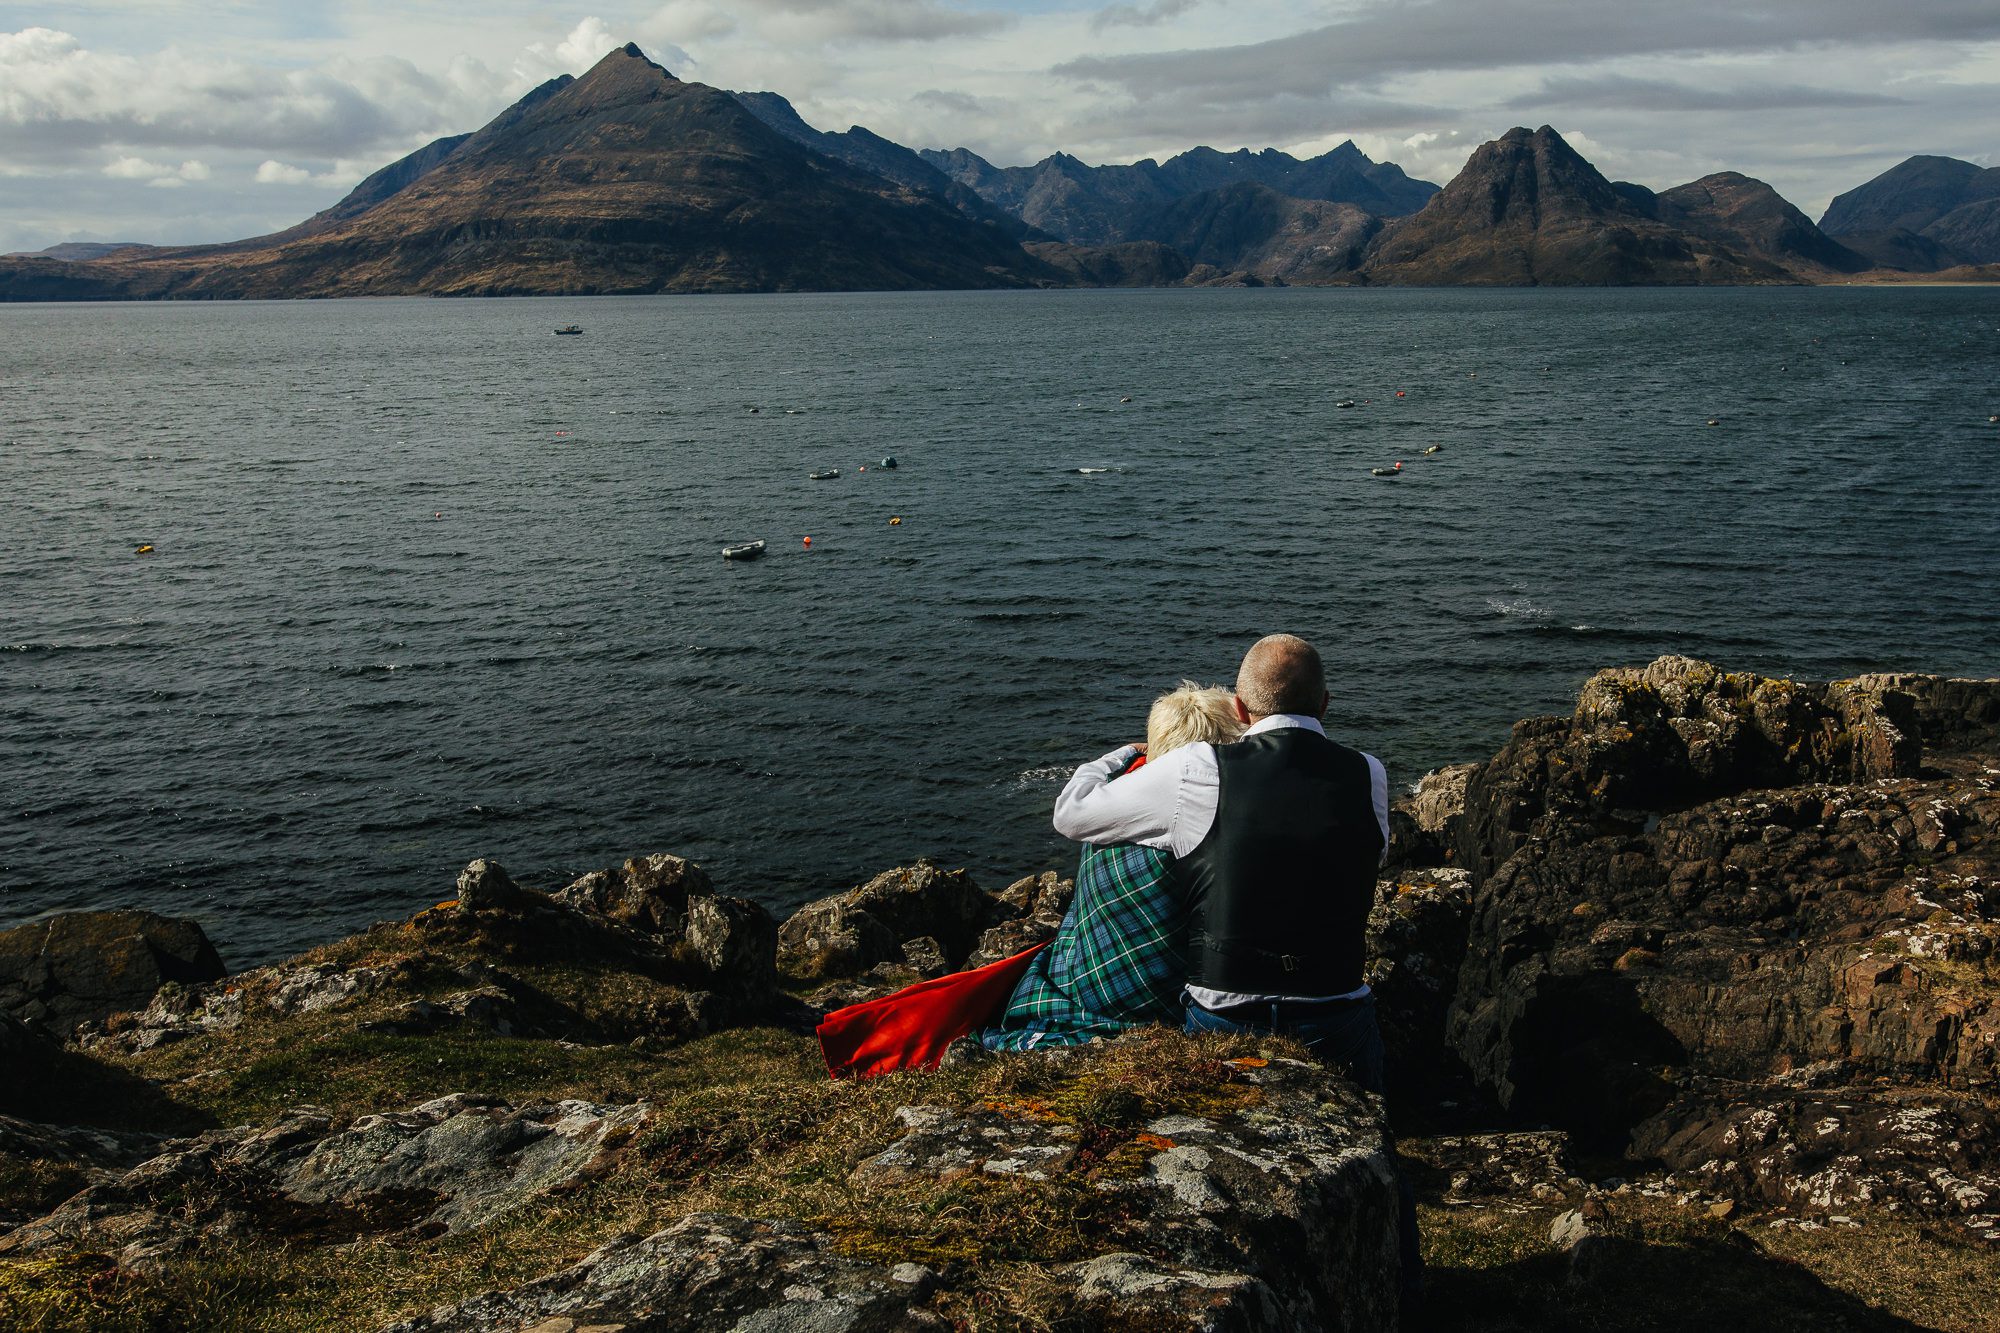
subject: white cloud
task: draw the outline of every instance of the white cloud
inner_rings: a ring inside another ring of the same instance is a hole
[[[313,172],[268,158],[258,166],[254,175],[255,182],[261,184],[295,185],[309,183],[313,178]]]
[[[353,159],[336,159],[327,170],[315,172],[306,168],[274,159],[266,159],[257,166],[251,177],[254,183],[262,185],[297,186],[304,185],[349,188],[383,164]]]
[[[72,34],[37,28],[0,36],[0,154],[65,154],[89,147],[207,147],[342,153],[405,141],[412,135],[485,120],[521,90],[478,66],[455,61],[442,75],[425,73],[401,57],[336,58],[314,67],[279,68],[172,46],[142,58],[92,51]]]
[[[206,181],[212,176],[209,167],[199,160],[185,160],[177,166],[152,162],[140,157],[128,155],[116,158],[102,168],[102,174],[113,179],[142,182],[156,188],[178,188],[187,183]]]

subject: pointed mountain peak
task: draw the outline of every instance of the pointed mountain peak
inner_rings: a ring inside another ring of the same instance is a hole
[[[631,88],[679,82],[667,69],[648,58],[636,43],[628,43],[609,52],[578,80],[578,86],[590,88],[608,87]]]

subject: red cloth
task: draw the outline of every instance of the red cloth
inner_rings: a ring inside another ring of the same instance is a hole
[[[828,1070],[833,1077],[867,1078],[902,1069],[935,1070],[950,1042],[997,1020],[1035,955],[1047,942],[988,966],[921,982],[887,996],[832,1011],[818,1024],[817,1033]]]

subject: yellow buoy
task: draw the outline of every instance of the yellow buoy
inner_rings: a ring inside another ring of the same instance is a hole
[[[892,516],[888,521],[890,526],[900,526],[902,522],[901,516]]]
[[[154,553],[154,546],[151,544],[142,544],[136,548],[136,554],[146,555]]]

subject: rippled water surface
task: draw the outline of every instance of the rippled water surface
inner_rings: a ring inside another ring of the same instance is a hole
[[[202,918],[232,964],[272,957],[449,895],[454,869],[483,853],[535,885],[656,849],[699,858],[725,887],[782,909],[923,853],[971,867],[988,884],[1070,860],[1046,814],[1070,766],[1140,732],[1149,697],[1184,676],[1223,681],[1252,637],[1282,627],[1317,639],[1333,666],[1335,733],[1384,756],[1399,786],[1436,764],[1485,756],[1519,716],[1564,710],[1589,670],[1681,651],[1736,667],[1820,677],[1877,668],[2000,673],[2000,290],[1813,290],[1562,292],[1112,292],[0,308],[0,925],[60,907],[139,906]],[[725,564],[722,543],[766,538],[762,562]]]

